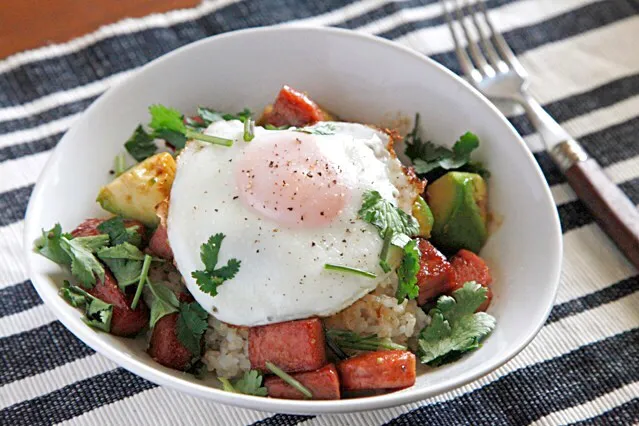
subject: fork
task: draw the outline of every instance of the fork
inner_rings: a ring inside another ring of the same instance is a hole
[[[467,80],[490,100],[507,100],[521,105],[541,137],[552,158],[582,202],[586,205],[602,228],[611,238],[635,267],[639,270],[639,210],[610,179],[596,161],[587,154],[580,144],[569,135],[543,108],[530,94],[528,88],[528,75],[500,33],[496,31],[482,0],[440,0],[453,39],[456,55]],[[455,21],[461,30],[456,30]]]

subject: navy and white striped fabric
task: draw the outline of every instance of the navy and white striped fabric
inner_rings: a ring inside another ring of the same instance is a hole
[[[245,424],[281,425],[482,424],[490,425],[565,424],[631,424],[639,422],[639,275],[597,226],[554,167],[527,119],[515,113],[509,117],[535,154],[552,189],[560,213],[565,249],[561,288],[549,320],[533,343],[508,364],[474,383],[432,399],[395,408],[348,415],[309,417],[250,411],[199,400],[147,382],[98,355],[68,332],[42,303],[26,275],[21,246],[25,208],[37,176],[61,136],[95,98],[146,62],[192,41],[231,30],[266,25],[296,23],[345,27],[398,41],[460,72],[437,0],[371,1],[320,0],[308,3],[291,0],[220,0],[189,9],[118,22],[75,40],[20,53],[0,62],[0,424],[30,425],[59,423],[72,424],[236,425]],[[532,91],[554,117],[595,156],[636,205],[639,201],[639,0],[485,0],[497,25],[532,76]]]

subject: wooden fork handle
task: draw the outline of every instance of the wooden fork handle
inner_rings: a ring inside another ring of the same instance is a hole
[[[602,228],[616,244],[634,266],[639,270],[639,210],[631,201],[607,175],[595,159],[589,158],[576,141],[571,140],[562,143],[563,147],[558,146],[550,152],[563,170],[568,182],[579,198],[588,208]]]

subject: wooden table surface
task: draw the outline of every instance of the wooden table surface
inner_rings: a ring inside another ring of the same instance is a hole
[[[103,25],[115,22],[126,17],[138,17],[154,13],[165,12],[171,10],[192,7],[198,4],[201,0],[0,0],[0,60],[14,53],[42,46],[47,44],[63,42],[95,30]]]

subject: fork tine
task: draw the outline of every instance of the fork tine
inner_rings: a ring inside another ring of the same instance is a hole
[[[490,32],[490,37],[504,61],[512,68],[523,78],[527,77],[527,73],[508,45],[506,41],[500,32],[496,31],[494,26],[483,1],[479,1],[478,6],[483,15]]]
[[[495,71],[506,72],[508,71],[508,65],[499,56],[490,40],[486,37],[484,29],[480,23],[476,13],[481,13],[481,7],[476,3],[482,3],[482,0],[478,0],[478,2],[473,1],[471,5],[467,5],[470,12],[470,17],[479,36],[481,45],[488,58],[488,60]]]
[[[469,6],[467,0],[462,0],[460,5],[459,0],[454,0],[456,16],[459,23],[462,28],[466,38],[469,51],[472,58],[477,68],[486,76],[491,77],[495,75],[495,71],[487,62],[477,43],[472,36],[466,23],[464,17],[464,8],[472,15],[472,11]]]
[[[463,73],[473,81],[478,82],[482,80],[481,72],[474,68],[473,64],[465,49],[461,44],[457,36],[453,23],[453,19],[448,9],[447,2],[446,0],[440,0],[449,29],[451,33],[455,48],[455,51]]]

